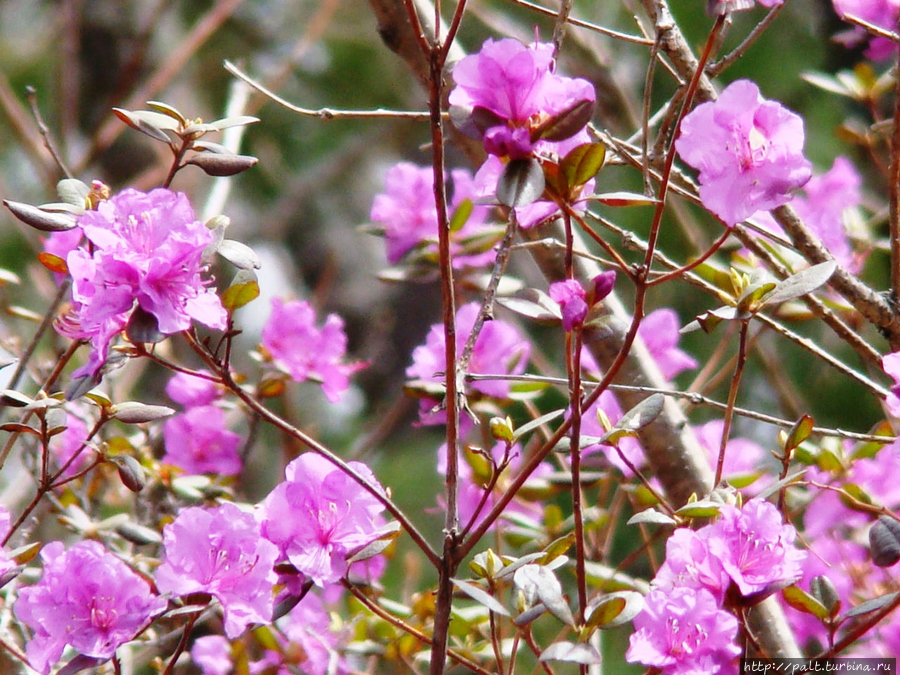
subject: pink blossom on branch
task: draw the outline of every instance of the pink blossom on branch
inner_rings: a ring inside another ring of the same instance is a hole
[[[425,253],[437,256],[438,222],[434,194],[434,175],[431,167],[421,167],[408,162],[400,162],[389,169],[385,175],[385,192],[375,196],[369,218],[383,228],[389,264],[397,264],[408,252],[421,245]],[[454,254],[453,263],[456,268],[481,266],[493,260],[496,254],[493,250],[471,254],[465,252],[464,243],[466,239],[490,234],[490,226],[486,224],[489,208],[484,206],[474,206],[470,215],[461,228],[451,233],[451,250]],[[452,189],[451,215],[464,201],[474,199],[472,176],[468,171],[459,169],[450,171]]]
[[[748,80],[737,80],[725,88],[717,100],[699,105],[681,120],[680,134],[675,143],[678,153],[685,162],[699,171],[701,203],[730,227],[761,210],[770,210],[790,201],[793,191],[805,185],[811,175],[811,164],[803,157],[804,127],[802,118],[775,102],[762,98],[756,85]]]
[[[317,328],[315,312],[307,301],[284,301],[276,297],[272,302],[272,311],[262,333],[262,345],[272,358],[276,367],[290,375],[297,382],[312,380],[321,383],[324,392],[329,401],[336,402],[349,386],[349,376],[364,367],[365,363],[343,363],[348,344],[343,321],[337,314],[329,314],[322,326]]]
[[[900,16],[900,0],[833,0],[834,10],[843,20],[848,14],[887,31],[896,31],[898,20]],[[896,54],[897,48],[895,44],[887,38],[878,36],[869,38],[865,30],[859,26],[853,26],[853,28],[837,36],[838,40],[849,46],[854,46],[869,39],[869,44],[864,53],[867,58],[874,60],[884,60],[892,57]]]
[[[626,661],[660,669],[662,675],[709,675],[737,673],[734,659],[742,652],[736,641],[738,626],[737,619],[727,611],[720,609],[712,595],[704,589],[675,588],[670,591],[653,590],[646,596],[643,610],[633,620],[635,631],[631,636],[626,656]]]
[[[347,557],[356,549],[371,543],[379,536],[383,523],[381,514],[384,509],[382,503],[356,481],[326,459],[308,451],[290,463],[285,470],[286,480],[275,487],[263,503],[262,535],[279,547],[281,555],[319,586],[339,581],[348,571]],[[367,466],[359,462],[348,462],[349,466],[380,490],[380,484]]]
[[[195,593],[208,593],[215,597],[224,608],[225,632],[229,638],[237,638],[250,624],[271,622],[273,609],[273,588],[277,578],[273,568],[278,556],[278,547],[261,537],[259,524],[253,514],[244,512],[233,504],[225,503],[213,509],[194,507],[182,509],[175,520],[163,529],[165,559],[157,571],[156,581],[160,592],[180,596]]]
[[[62,542],[51,542],[44,547],[40,554],[44,564],[43,576],[36,585],[21,589],[14,607],[16,617],[33,631],[26,648],[30,665],[43,675],[47,675],[68,644],[80,654],[99,659],[110,659],[118,647],[131,640],[168,606],[166,600],[153,595],[148,583],[97,541],[79,541],[66,551]]]
[[[168,335],[188,329],[193,320],[219,330],[226,328],[227,314],[219,299],[204,277],[203,251],[212,241],[212,232],[196,219],[188,199],[183,194],[160,188],[147,193],[126,189],[99,205],[96,211],[88,211],[81,215],[78,222],[91,248],[78,247],[68,253],[67,265],[72,278],[72,312],[57,328],[69,337],[90,340],[93,347],[88,363],[76,372],[75,377],[85,375],[95,377],[106,358],[111,341],[126,325],[135,305],[153,316],[161,333]]]
[[[227,429],[226,419],[224,411],[214,405],[193,406],[186,412],[166,420],[163,427],[165,454],[162,461],[177,467],[187,474],[206,474],[211,473],[226,476],[239,475],[243,464],[238,451],[241,441],[241,435]]]

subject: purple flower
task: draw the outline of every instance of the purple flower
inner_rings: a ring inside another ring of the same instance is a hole
[[[894,380],[894,384],[891,388],[891,392],[886,399],[886,403],[889,413],[894,417],[900,417],[900,352],[893,352],[882,357],[882,369]]]
[[[408,162],[401,162],[390,168],[385,174],[385,192],[375,196],[369,218],[383,228],[389,264],[396,264],[409,252],[417,246],[424,246],[425,253],[431,256],[437,256],[438,225],[434,194],[434,171],[428,167],[420,167]],[[480,266],[492,261],[496,255],[493,250],[470,254],[464,254],[466,240],[490,233],[490,227],[485,224],[489,210],[483,206],[475,206],[462,228],[451,233],[451,250],[454,254],[453,263],[456,268]],[[472,175],[466,170],[452,170],[450,174],[453,186],[453,196],[451,211],[458,209],[463,201],[473,199]]]
[[[17,618],[34,632],[26,648],[30,665],[44,675],[49,673],[52,665],[59,660],[67,644],[82,655],[102,659],[110,659],[119,646],[131,640],[149,624],[153,618],[165,610],[167,602],[151,593],[150,585],[118,558],[105,550],[98,541],[79,541],[66,551],[61,542],[50,542],[41,552],[44,568],[42,577],[36,585],[22,589],[14,608]]]
[[[846,15],[851,15],[888,31],[895,31],[900,13],[900,0],[833,0],[833,5],[836,13],[843,19]],[[874,60],[883,60],[896,55],[897,47],[889,38],[880,37],[872,37],[867,48],[864,53],[867,58]],[[865,41],[868,35],[862,27],[854,26],[853,29],[839,35],[838,39],[848,46],[853,46]]]
[[[171,377],[164,390],[171,399],[187,408],[208,405],[220,397],[221,393],[217,385],[213,380],[185,373],[180,372]],[[205,369],[197,372],[206,375],[212,375]]]
[[[763,471],[762,466],[767,456],[766,450],[754,442],[746,438],[734,437],[727,440],[723,472],[723,476],[737,488],[741,488],[749,481],[755,484],[757,490],[762,486],[763,480],[753,480]],[[702,425],[694,427],[694,432],[699,444],[707,453],[711,467],[714,471],[718,461],[724,424],[723,420],[712,420]]]
[[[532,143],[538,140],[540,125],[583,102],[593,103],[596,95],[593,86],[586,80],[563,77],[556,74],[554,68],[553,45],[549,43],[536,43],[527,47],[516,39],[507,38],[497,41],[488,39],[478,53],[465,57],[454,66],[453,75],[456,86],[449,95],[450,105],[465,111],[487,110],[488,115],[473,114],[466,122],[483,134],[486,152],[499,156],[508,156],[515,159],[529,156],[533,150]],[[580,129],[573,129],[567,136],[571,136]]]
[[[158,569],[156,579],[160,592],[179,596],[195,593],[209,593],[220,602],[224,610],[226,636],[230,638],[238,637],[250,624],[271,622],[273,609],[273,587],[278,578],[273,569],[279,553],[276,546],[261,537],[259,524],[252,513],[246,513],[230,502],[211,509],[192,507],[182,509],[175,520],[163,529],[165,561]]]
[[[275,487],[263,503],[262,535],[278,546],[283,557],[320,586],[337,581],[347,573],[347,554],[377,539],[382,525],[383,504],[352,478],[324,458],[310,452],[302,455],[288,465],[285,472],[286,480]],[[349,466],[380,490],[381,486],[367,466],[359,462],[348,462]]]
[[[697,361],[678,347],[680,336],[680,326],[677,313],[673,310],[667,308],[663,308],[650,313],[643,318],[638,330],[638,334],[647,347],[666,379],[670,380],[685,370],[697,367]]]
[[[231,646],[228,640],[220,635],[207,635],[196,638],[190,651],[191,657],[194,663],[201,668],[202,675],[230,675],[233,668]]]
[[[316,317],[313,309],[307,301],[292,301],[286,302],[276,297],[272,302],[272,311],[262,333],[262,344],[271,356],[276,366],[288,374],[294,381],[301,382],[310,379],[321,383],[324,392],[329,401],[336,402],[349,386],[349,376],[364,367],[363,363],[342,363],[348,345],[343,320],[335,314],[329,314],[322,328],[315,327]]]
[[[178,467],[188,474],[200,474],[213,473],[223,475],[236,475],[242,470],[242,461],[238,453],[241,440],[240,435],[227,429],[225,414],[220,408],[210,405],[192,407],[186,412],[166,420],[163,429],[165,448],[163,462]]]
[[[729,612],[719,609],[714,598],[708,591],[688,588],[676,588],[670,591],[653,590],[646,596],[643,610],[633,620],[635,631],[631,636],[625,659],[631,663],[639,663],[652,668],[659,668],[663,675],[712,675],[720,673],[737,673],[734,660],[742,651],[736,643],[738,620]]]
[[[803,157],[804,127],[802,119],[779,104],[762,98],[756,85],[748,80],[739,80],[730,84],[714,102],[703,103],[690,112],[682,121],[675,148],[685,162],[699,171],[700,199],[704,206],[730,227],[761,210],[770,210],[788,202],[793,191],[803,186],[811,177],[811,164]]]
[[[780,512],[773,504],[759,499],[752,499],[744,504],[742,510],[728,504],[721,507],[719,519],[708,527],[707,541],[710,553],[718,559],[725,571],[744,596],[762,591],[770,584],[794,580],[801,576],[801,564],[807,553],[793,546],[797,531],[792,525],[783,523]]]
[[[686,528],[677,528],[666,542],[666,560],[658,570],[653,580],[653,588],[669,592],[677,588],[706,589],[721,605],[730,584],[730,579],[719,560],[710,552],[708,543],[710,531],[707,526],[697,531]]]
[[[524,372],[530,352],[530,345],[515,326],[498,319],[485,322],[475,343],[468,369],[469,374],[520,374]],[[437,324],[432,326],[426,338],[426,343],[415,348],[413,352],[413,364],[408,367],[406,373],[408,377],[433,382],[444,382],[444,376],[436,374],[445,371],[446,344],[443,324]],[[457,310],[456,319],[457,354],[461,353],[472,330],[480,310],[480,304],[473,302],[464,305]],[[503,398],[509,395],[509,383],[499,379],[472,382],[472,388],[488,396]]]
[[[549,288],[549,297],[559,304],[562,314],[562,323],[565,331],[572,331],[575,326],[582,324],[589,308],[587,303],[585,290],[576,279],[567,279],[562,281],[552,283]]]
[[[148,194],[127,188],[110,199],[100,203],[96,211],[87,211],[79,217],[79,224],[90,244],[90,248],[76,248],[68,253],[67,263],[72,279],[73,312],[59,329],[71,337],[91,340],[93,348],[88,364],[75,374],[95,376],[105,360],[111,340],[124,328],[135,304],[156,318],[160,333],[173,334],[185,330],[196,320],[212,328],[225,329],[228,314],[213,290],[201,276],[205,268],[202,259],[203,251],[212,241],[212,233],[195,218],[189,202],[183,194],[157,188]]]

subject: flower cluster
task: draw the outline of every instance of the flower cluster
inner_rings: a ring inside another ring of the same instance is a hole
[[[761,210],[770,210],[789,201],[793,191],[805,185],[811,175],[811,165],[803,156],[804,128],[802,119],[779,104],[762,98],[756,84],[746,80],[739,80],[730,84],[715,101],[701,104],[684,117],[675,146],[682,160],[699,171],[701,203],[728,226],[733,226]]]
[[[740,509],[730,505],[723,505],[715,522],[696,531],[684,528],[676,530],[667,542],[665,562],[658,571],[644,610],[635,620],[636,633],[632,636],[628,657],[630,661],[663,668],[665,675],[692,672],[721,672],[740,651],[733,643],[737,629],[736,619],[721,608],[728,594],[734,592],[744,597],[767,592],[775,586],[798,579],[807,554],[794,546],[796,532],[792,525],[783,524],[779,510],[771,503],[753,498]],[[696,612],[689,627],[684,620],[686,611]]]
[[[105,660],[111,658],[119,646],[131,640],[167,607],[167,601],[153,594],[148,583],[98,542],[84,540],[66,550],[61,541],[45,545],[40,555],[45,567],[39,583],[22,589],[14,608],[18,619],[33,630],[33,636],[27,646],[27,655],[31,666],[44,675],[49,673],[52,665],[59,660],[67,644],[84,656]]]
[[[349,385],[349,376],[364,367],[365,363],[343,363],[348,344],[343,321],[337,314],[329,314],[322,327],[317,327],[315,311],[307,301],[284,301],[276,297],[272,302],[272,311],[262,332],[262,345],[277,368],[287,373],[293,380],[300,382],[311,380],[321,383],[322,389],[329,401],[337,402]]]
[[[197,220],[185,195],[160,188],[147,193],[126,189],[79,217],[78,224],[88,244],[72,249],[66,256],[66,266],[72,278],[72,311],[58,326],[59,331],[72,338],[90,340],[93,348],[88,362],[73,375],[96,378],[107,357],[112,340],[125,328],[136,306],[155,321],[157,330],[165,336],[189,329],[193,320],[219,330],[226,328],[227,314],[218,297],[204,278],[203,252],[213,239],[212,232]]]
[[[615,283],[616,275],[614,271],[608,271],[598,275],[593,280],[592,288],[587,292],[578,280],[570,279],[552,283],[549,289],[549,296],[560,305],[563,327],[567,332],[572,331],[575,326],[583,323],[590,308],[611,293]]]

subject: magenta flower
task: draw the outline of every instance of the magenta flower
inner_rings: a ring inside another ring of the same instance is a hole
[[[582,324],[589,308],[587,303],[585,290],[576,279],[567,279],[562,281],[552,283],[549,288],[549,297],[559,304],[562,314],[562,323],[565,331],[572,331],[575,326]]]
[[[796,580],[801,576],[801,564],[807,553],[795,547],[796,530],[792,525],[783,523],[780,512],[773,504],[759,499],[752,499],[744,504],[742,510],[730,505],[721,506],[719,519],[709,527],[707,538],[709,552],[718,559],[727,574],[745,596],[765,590],[770,584]]]
[[[762,473],[762,467],[768,455],[765,449],[753,441],[745,438],[734,437],[727,440],[723,472],[723,476],[739,488],[753,477]],[[712,420],[704,424],[694,427],[694,432],[699,444],[706,452],[712,469],[715,470],[718,460],[724,423],[722,420]],[[753,481],[757,489],[769,480]]]
[[[537,43],[527,47],[516,39],[507,38],[497,41],[488,39],[478,53],[465,57],[454,66],[453,75],[456,86],[449,95],[450,105],[462,111],[470,111],[471,115],[463,125],[469,131],[482,135],[487,153],[518,159],[530,156],[540,136],[539,128],[542,124],[581,103],[594,103],[596,95],[593,86],[586,80],[559,76],[555,72],[553,44]],[[572,136],[581,129],[572,129],[564,138]]]
[[[742,651],[736,643],[738,620],[729,612],[719,609],[714,598],[708,591],[688,588],[676,588],[670,591],[653,590],[646,596],[643,610],[633,620],[635,631],[631,636],[626,656],[628,662],[660,669],[663,675],[710,675],[738,672],[733,661]]]
[[[84,540],[65,550],[62,542],[51,542],[44,547],[40,554],[44,564],[43,576],[36,585],[22,589],[14,607],[17,618],[32,629],[33,635],[26,648],[30,666],[44,675],[49,673],[52,665],[60,659],[67,644],[80,654],[99,659],[110,659],[119,646],[131,640],[151,622],[153,618],[164,611],[167,605],[165,600],[152,594],[149,584],[118,558],[105,550],[99,542]]]
[[[230,675],[233,671],[232,655],[230,642],[222,635],[206,635],[197,638],[192,645],[190,652],[193,662],[200,667],[203,675]]]
[[[891,392],[886,399],[886,403],[889,413],[894,417],[900,417],[900,352],[893,352],[882,357],[882,369],[894,380],[894,384],[891,388]]]
[[[213,380],[185,373],[180,372],[171,377],[165,388],[166,393],[171,399],[187,408],[211,404],[221,396],[221,392],[218,386]],[[205,375],[212,375],[207,370],[198,371]]]
[[[191,407],[187,412],[170,418],[164,424],[163,431],[165,446],[165,454],[162,461],[179,468],[189,475],[212,473],[223,475],[237,475],[242,470],[242,461],[238,452],[241,441],[241,436],[227,429],[225,414],[220,408],[212,405]]]
[[[666,379],[671,380],[683,371],[697,367],[697,361],[678,347],[680,336],[680,326],[678,316],[674,310],[663,308],[654,311],[646,315],[641,322],[637,333],[647,347]]]
[[[180,596],[196,593],[207,593],[215,597],[224,608],[225,632],[229,638],[237,638],[250,624],[271,622],[273,609],[273,588],[277,578],[273,568],[279,554],[276,546],[261,537],[259,524],[252,513],[246,513],[230,502],[211,509],[192,507],[182,509],[173,523],[165,526],[163,532],[165,559],[157,571],[156,580],[160,592]]]
[[[657,571],[652,583],[654,589],[670,592],[677,588],[706,589],[716,600],[720,606],[730,585],[730,579],[719,560],[710,552],[708,543],[710,531],[707,526],[697,531],[686,528],[677,528],[666,542],[666,560]]]
[[[476,341],[467,372],[475,374],[520,374],[524,372],[530,352],[530,345],[514,325],[497,319],[485,323]],[[408,367],[406,373],[408,377],[433,382],[444,382],[444,376],[437,374],[445,370],[446,345],[443,324],[432,325],[425,342],[413,351],[413,364]],[[459,307],[456,317],[457,354],[461,354],[469,335],[473,328],[480,310],[479,304],[473,302]],[[471,388],[488,396],[503,398],[509,395],[509,382],[500,379],[473,381]],[[434,423],[440,420],[430,420],[425,423]]]
[[[437,256],[438,224],[433,188],[434,184],[433,172],[430,167],[420,167],[408,162],[401,162],[390,168],[385,174],[385,192],[375,196],[369,218],[383,228],[389,264],[396,264],[414,248],[422,246],[426,255]],[[494,250],[468,255],[464,253],[464,240],[490,233],[490,227],[484,223],[488,217],[488,207],[475,206],[462,228],[451,233],[451,248],[454,267],[477,267],[491,262],[495,256]],[[451,214],[463,201],[473,199],[472,175],[466,170],[452,170],[450,174],[453,186],[453,198],[450,207]]]
[[[888,31],[895,31],[900,15],[900,0],[832,0],[835,11],[842,19],[848,14]],[[881,37],[872,37],[867,48],[864,53],[867,58],[874,60],[883,60],[895,56],[897,48],[895,44],[887,38]],[[837,36],[838,40],[849,46],[854,46],[868,39],[868,35],[862,27],[855,26],[850,30]]]
[[[348,570],[347,555],[375,540],[379,535],[382,525],[383,504],[356,481],[326,459],[313,453],[305,453],[290,463],[285,470],[286,480],[275,487],[265,500],[263,506],[262,535],[277,546],[284,558],[320,586],[340,580]],[[349,466],[379,490],[383,490],[369,468],[360,462],[348,462]]]
[[[156,318],[160,333],[172,334],[188,329],[193,319],[215,329],[225,329],[227,314],[219,299],[201,275],[205,268],[202,259],[203,251],[212,241],[212,233],[195,218],[189,202],[183,194],[164,189],[157,189],[147,193],[126,189],[98,206],[97,211],[87,211],[79,217],[79,224],[92,248],[75,248],[67,255],[67,265],[72,278],[73,313],[60,328],[67,336],[91,340],[93,348],[89,363],[76,374],[95,376],[105,360],[111,340],[124,328],[135,304]]]
[[[802,119],[779,104],[762,98],[756,85],[748,80],[739,80],[729,84],[716,101],[700,104],[682,120],[676,149],[685,162],[699,171],[701,203],[730,227],[761,210],[769,210],[789,202],[793,191],[803,186],[811,177],[811,164],[803,157],[804,127]]]
[[[343,320],[335,314],[329,314],[322,328],[315,327],[316,319],[314,309],[305,301],[292,301],[286,302],[276,297],[272,302],[272,311],[262,333],[262,344],[271,356],[276,366],[298,383],[310,379],[321,383],[324,392],[329,401],[336,402],[349,386],[349,376],[364,367],[364,363],[342,363],[348,345]]]

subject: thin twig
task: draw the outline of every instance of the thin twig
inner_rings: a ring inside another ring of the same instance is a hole
[[[599,33],[616,39],[637,44],[650,46],[654,41],[643,37],[620,32],[612,29],[585,21],[570,17],[567,20],[570,25],[575,26]],[[554,17],[558,15],[558,12],[550,8],[546,8],[526,0],[508,0],[513,4],[517,5],[547,16]]]
[[[31,85],[26,88],[26,95],[34,118],[46,147],[60,171],[68,178],[73,178],[73,175],[66,165],[51,136],[50,131],[43,119],[37,100],[37,96],[36,89]]]

